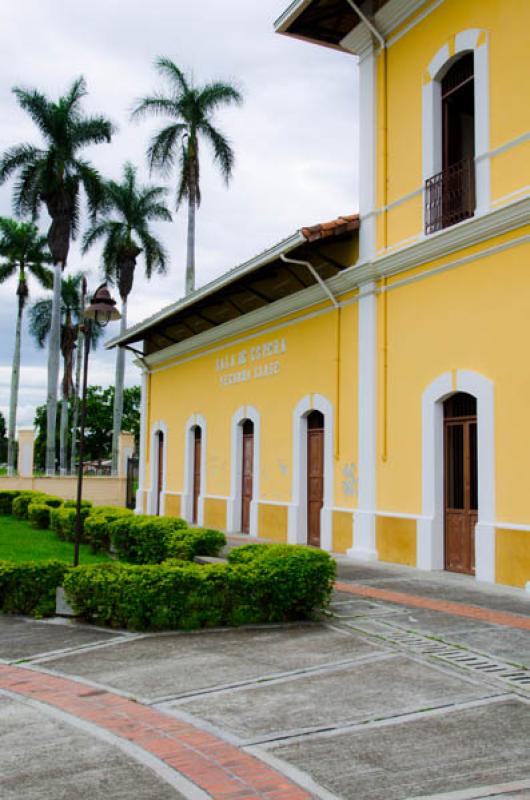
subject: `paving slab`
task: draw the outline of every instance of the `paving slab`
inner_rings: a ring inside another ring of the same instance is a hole
[[[435,573],[383,564],[373,565],[364,565],[340,559],[337,565],[337,580],[347,581],[412,595],[480,606],[491,609],[530,616],[530,596],[525,592],[508,587],[478,583],[470,576],[446,572]]]
[[[100,740],[19,701],[0,696],[0,795],[3,800],[85,800],[154,800],[180,800],[183,796],[149,769],[123,753],[120,749]]]
[[[148,637],[91,652],[55,658],[45,664],[48,669],[85,678],[147,698],[158,698],[202,690],[215,686],[250,680],[275,673],[314,667],[374,653],[382,650],[360,636],[352,635],[317,625],[303,625],[278,628],[228,630]]]
[[[274,755],[311,774],[316,781],[339,797],[360,800],[400,800],[528,779],[530,772],[529,723],[529,706],[512,698],[502,702],[494,702],[440,714],[426,714],[400,724],[376,725],[339,734],[311,738],[276,747],[272,751]]]
[[[58,624],[51,622],[31,620],[27,618],[0,614],[0,659],[9,660],[27,659],[42,653],[73,647],[82,646],[97,642],[109,641],[120,636],[110,631],[106,632],[86,626],[81,627],[74,623],[62,622]]]
[[[414,661],[405,656],[396,655],[384,660],[376,660],[330,672],[326,672],[214,694],[179,702],[176,708],[182,709],[246,740],[255,740],[318,727],[370,720],[413,712],[425,708],[449,703],[470,701],[491,694],[491,690]]]

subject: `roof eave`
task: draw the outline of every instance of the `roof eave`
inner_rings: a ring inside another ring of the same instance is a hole
[[[147,331],[183,309],[193,306],[198,301],[207,297],[235,280],[248,274],[287,253],[307,241],[301,230],[258,256],[238,266],[173,304],[168,306],[149,318],[127,329],[123,334],[108,341],[105,345],[105,349],[110,350],[117,346],[123,346],[133,341],[138,341],[140,334]]]

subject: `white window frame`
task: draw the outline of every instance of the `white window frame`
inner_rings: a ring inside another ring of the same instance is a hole
[[[444,427],[443,402],[455,392],[466,392],[477,399],[477,429],[478,521],[475,528],[475,572],[477,581],[495,582],[495,451],[494,386],[490,380],[476,372],[465,370],[444,373],[434,380],[424,392],[422,398],[422,515],[417,524],[417,567],[426,570],[444,570]]]
[[[250,507],[249,537],[258,537],[258,515],[260,492],[260,461],[261,439],[261,423],[260,414],[254,406],[242,406],[233,414],[231,422],[231,484],[230,495],[227,502],[227,532],[241,532],[242,497],[242,466],[243,444],[243,424],[246,419],[250,420],[254,425],[253,452],[253,494]]]
[[[334,466],[333,452],[334,430],[334,416],[332,403],[321,394],[308,394],[299,401],[293,411],[292,497],[288,512],[288,542],[292,544],[307,544],[308,539],[307,524],[307,418],[312,411],[319,411],[324,416],[324,472],[323,505],[321,512],[321,549],[332,551],[332,529]]]
[[[423,182],[442,170],[442,119],[441,82],[448,70],[461,54],[468,52],[474,53],[475,142],[475,169],[476,201],[475,216],[489,211],[491,201],[490,170],[489,55],[488,33],[477,29],[469,29],[457,33],[453,42],[444,44],[432,59],[424,76],[422,105],[423,105],[422,160]]]
[[[192,524],[193,512],[194,459],[195,455],[195,428],[199,427],[201,431],[200,463],[200,487],[198,500],[197,519],[196,524],[201,527],[204,523],[204,500],[206,493],[206,481],[207,425],[205,417],[200,414],[193,414],[187,419],[185,427],[184,466],[184,489],[181,499],[181,517]]]
[[[165,500],[167,488],[167,466],[168,440],[168,428],[164,421],[158,421],[153,424],[151,431],[150,452],[150,489],[148,495],[148,514],[152,515],[156,515],[157,511],[157,501],[156,492],[158,481],[158,469],[159,449],[157,445],[157,434],[162,432],[164,441],[163,452],[163,457],[162,473],[163,480],[160,495],[159,513],[162,517],[165,513]]]

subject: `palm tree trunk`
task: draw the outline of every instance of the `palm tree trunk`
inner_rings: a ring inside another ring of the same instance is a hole
[[[21,328],[24,304],[23,299],[19,297],[17,320],[16,324],[15,345],[12,366],[10,400],[8,429],[8,453],[7,457],[8,469],[8,475],[12,477],[15,473],[15,449],[16,421],[18,401],[20,370],[21,332]]]
[[[187,257],[186,272],[185,293],[187,295],[194,291],[195,285],[195,227],[196,205],[195,193],[190,190],[190,194],[188,200],[188,217],[187,240]]]
[[[112,457],[112,475],[118,475],[119,459],[119,437],[121,432],[121,428],[123,411],[123,396],[125,365],[125,351],[123,347],[118,347],[116,357],[115,388],[113,415]],[[122,305],[120,329],[120,335],[123,335],[127,327],[127,297],[122,298]]]
[[[56,449],[56,430],[57,396],[60,360],[60,322],[62,266],[58,261],[54,266],[53,296],[52,307],[52,317],[49,338],[48,371],[47,406],[47,431],[46,454],[46,475],[55,475]]]
[[[67,456],[68,456],[67,449],[68,412],[68,398],[63,396],[61,403],[60,434],[60,475],[67,475],[68,471]]]

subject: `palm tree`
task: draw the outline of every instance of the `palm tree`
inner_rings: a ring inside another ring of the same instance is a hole
[[[55,472],[55,437],[57,394],[60,356],[60,310],[61,276],[66,264],[71,239],[75,238],[78,229],[80,210],[80,188],[84,189],[90,213],[93,217],[102,197],[102,182],[99,173],[88,161],[81,157],[81,151],[89,145],[110,141],[113,130],[112,124],[102,116],[84,116],[80,104],[87,93],[84,78],[77,78],[66,93],[55,102],[37,90],[15,87],[13,91],[21,108],[26,111],[39,129],[45,144],[42,148],[26,143],[13,146],[6,151],[0,160],[0,185],[13,175],[18,174],[12,195],[16,216],[30,215],[35,220],[44,204],[52,221],[48,231],[48,244],[54,264],[53,299],[48,361],[46,472],[51,475]]]
[[[106,278],[117,284],[122,302],[120,331],[124,332],[127,326],[127,300],[132,289],[137,258],[143,252],[146,276],[149,280],[154,272],[161,274],[166,271],[167,255],[161,243],[151,232],[149,223],[156,221],[171,221],[172,217],[164,202],[167,190],[162,187],[143,186],[138,183],[136,170],[129,162],[123,167],[123,176],[120,182],[109,180],[105,185],[105,203],[101,218],[92,225],[83,238],[83,253],[87,252],[97,241],[104,239],[103,262]],[[118,449],[123,409],[123,393],[125,362],[125,350],[117,347],[113,420],[112,469],[113,475],[118,473]]]
[[[61,282],[61,303],[60,307],[61,337],[60,343],[63,360],[63,370],[60,429],[60,474],[67,474],[68,401],[74,394],[73,372],[74,354],[82,317],[83,309],[80,302],[80,287],[84,278],[82,272],[75,275],[63,278]],[[29,312],[30,320],[30,332],[39,347],[43,348],[51,333],[53,312],[53,304],[51,299],[43,299],[34,303]],[[91,346],[95,347],[102,332],[98,326],[94,324],[91,328]]]
[[[196,210],[201,202],[199,144],[201,138],[210,143],[214,158],[227,185],[231,177],[234,161],[234,153],[227,139],[213,124],[212,119],[214,112],[223,105],[242,104],[242,97],[238,90],[229,84],[218,81],[196,87],[173,62],[165,57],[156,60],[157,71],[169,82],[169,94],[156,93],[152,96],[139,100],[132,114],[133,118],[139,118],[151,114],[168,117],[173,121],[154,135],[147,152],[150,167],[168,175],[178,162],[177,210],[184,199],[188,201],[187,257],[186,272],[186,295],[194,290],[195,280],[195,224]]]
[[[10,402],[8,426],[8,450],[7,459],[9,476],[15,473],[15,440],[20,371],[21,336],[23,312],[29,295],[27,275],[32,275],[44,288],[51,289],[53,284],[53,273],[45,265],[52,261],[46,245],[46,237],[40,235],[36,227],[31,223],[21,222],[6,218],[0,218],[0,256],[3,260],[0,264],[0,283],[18,273],[17,288],[17,318],[15,332],[15,344],[12,364]]]

